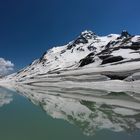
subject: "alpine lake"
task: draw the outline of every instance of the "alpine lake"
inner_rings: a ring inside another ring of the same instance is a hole
[[[131,99],[127,93],[120,93],[116,94],[112,93],[108,95],[104,95],[99,98],[95,96],[87,98],[83,96],[74,96],[72,95],[68,96],[64,96],[64,94],[48,94],[47,91],[41,92],[30,89],[31,90],[25,90],[24,88],[21,90],[11,90],[4,88],[0,87],[0,140],[105,140],[140,140],[140,101],[137,99]]]

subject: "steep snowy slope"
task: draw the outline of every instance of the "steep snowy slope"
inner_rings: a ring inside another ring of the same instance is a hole
[[[83,75],[85,73],[95,73],[92,75],[102,75],[106,76],[106,79],[113,79],[124,80],[126,77],[128,81],[131,81],[132,79],[131,75],[137,72],[140,72],[140,36],[134,36],[130,35],[127,31],[122,31],[121,35],[115,34],[111,34],[107,36],[99,36],[91,31],[83,31],[77,38],[66,45],[58,47],[54,47],[43,54],[41,58],[34,61],[27,67],[15,74],[6,77],[6,81],[8,79],[14,80],[20,82],[26,81],[31,79],[35,79],[36,76],[40,76],[55,75],[68,75],[79,74]]]

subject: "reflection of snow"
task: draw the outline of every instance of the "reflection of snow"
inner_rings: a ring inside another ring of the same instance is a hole
[[[8,104],[13,100],[12,95],[13,94],[7,93],[9,92],[0,88],[0,107],[2,107],[4,105]]]
[[[112,106],[105,103],[100,102],[100,103],[93,102],[81,100],[82,101],[69,98],[64,98],[50,95],[46,95],[46,98],[45,96],[40,94],[41,95],[36,95],[33,97],[36,102],[38,101],[45,111],[54,118],[63,119],[73,124],[78,126],[86,135],[92,135],[97,131],[103,129],[109,129],[116,132],[125,131],[132,131],[138,128],[140,128],[138,124],[139,122],[135,116],[139,114],[139,111],[134,109],[134,110],[116,106]]]
[[[92,92],[92,96],[88,98],[89,94],[88,95],[77,95],[74,90],[70,95],[69,92],[61,93],[53,95],[52,94],[54,90],[54,87],[50,88],[49,87],[49,91],[45,90],[42,89],[42,87],[22,85],[21,86],[17,86],[16,89],[33,102],[33,103],[42,107],[44,111],[52,117],[58,119],[62,119],[68,121],[68,122],[77,126],[82,130],[84,134],[88,135],[92,135],[96,133],[96,131],[98,131],[104,129],[108,129],[117,132],[123,131],[130,132],[140,129],[140,121],[139,117],[140,111],[140,102],[134,98],[124,93],[119,93],[116,97],[116,94],[114,97],[114,93],[110,94],[103,91],[102,90],[103,93],[97,96],[96,91],[95,94],[96,96],[93,95],[94,91]]]

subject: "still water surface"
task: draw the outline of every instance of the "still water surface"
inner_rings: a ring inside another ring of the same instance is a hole
[[[138,108],[136,110],[132,109],[131,110],[126,107],[124,108],[119,108],[114,105],[112,106],[94,102],[68,98],[65,98],[52,95],[45,95],[39,96],[31,95],[26,97],[19,93],[2,88],[0,88],[0,140],[101,140],[105,139],[110,140],[140,140],[140,133],[139,129],[140,121],[140,114]]]

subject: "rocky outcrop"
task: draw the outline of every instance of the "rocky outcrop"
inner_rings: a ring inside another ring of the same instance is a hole
[[[108,57],[104,59],[103,60],[101,64],[101,65],[109,63],[117,62],[123,60],[123,57],[121,56],[111,56],[109,57]]]

